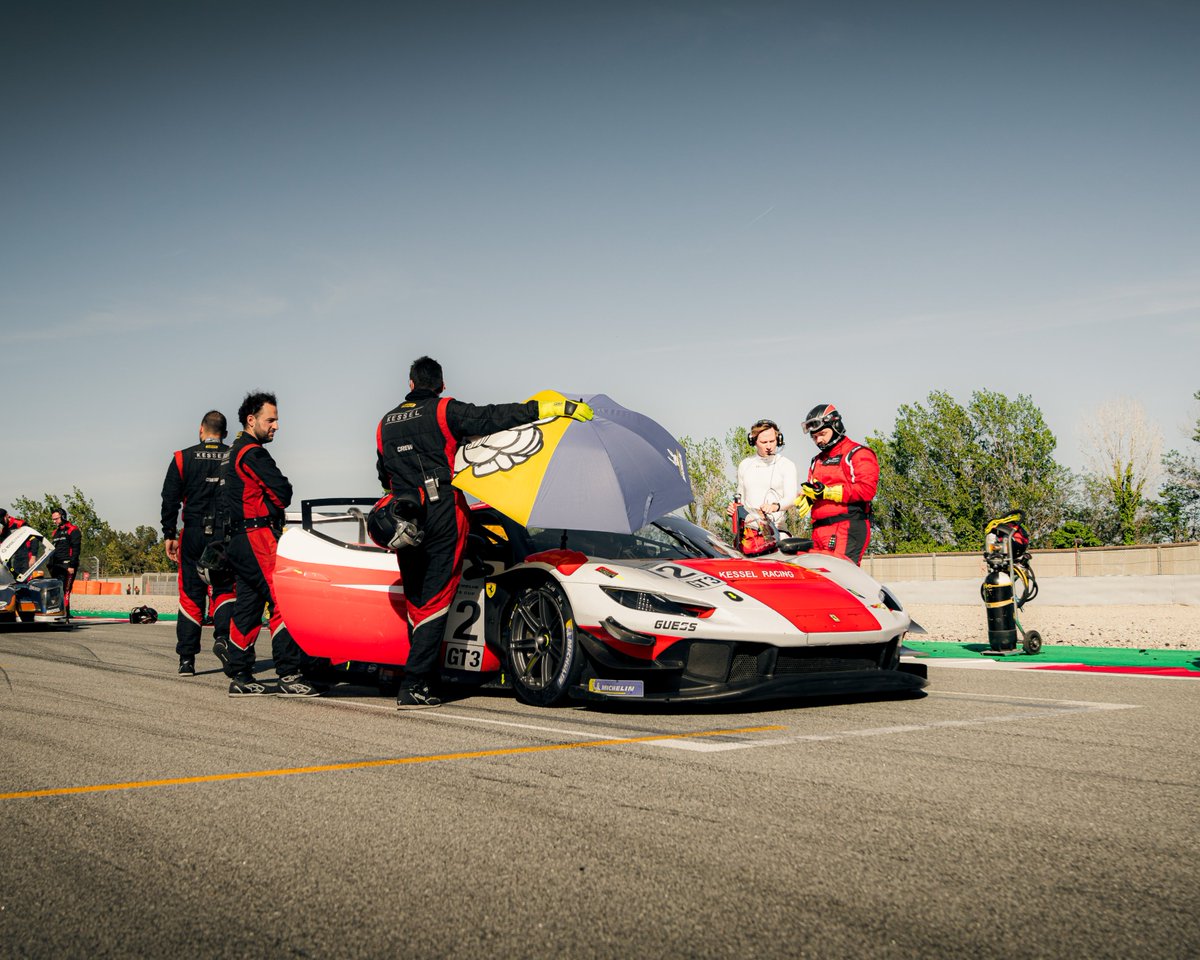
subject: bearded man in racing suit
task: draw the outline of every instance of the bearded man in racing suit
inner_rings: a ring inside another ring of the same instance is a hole
[[[422,534],[419,544],[402,546],[396,552],[406,604],[410,648],[397,700],[398,710],[440,706],[441,701],[429,687],[439,671],[438,663],[448,612],[459,584],[468,529],[468,509],[464,493],[451,486],[457,448],[466,439],[520,426],[542,418],[566,416],[582,421],[593,419],[588,405],[569,401],[539,401],[479,406],[440,396],[444,388],[442,366],[426,355],[411,364],[409,390],[403,402],[383,416],[376,430],[376,464],[380,483],[392,493],[394,500],[409,505]]]
[[[277,543],[292,496],[292,487],[263,445],[272,441],[278,426],[278,413],[275,395],[268,393],[250,393],[239,408],[239,419],[243,427],[229,450],[229,464],[223,471],[222,502],[228,517],[230,536],[226,554],[236,576],[236,595],[223,669],[230,678],[229,696],[276,694],[287,696],[318,696],[324,689],[306,678],[301,669],[308,660],[292,637],[283,620],[274,589]],[[279,678],[277,689],[270,689],[254,678],[255,642],[261,628],[264,605],[268,606],[274,665]]]
[[[860,565],[870,540],[871,504],[878,486],[879,468],[877,457],[871,449],[848,438],[839,412],[832,404],[820,404],[808,412],[804,427],[819,449],[811,462],[806,483],[802,485],[797,504],[806,499],[811,503],[812,538],[815,551],[838,554]]]

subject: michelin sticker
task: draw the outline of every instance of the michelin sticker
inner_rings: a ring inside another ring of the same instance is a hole
[[[644,681],[636,680],[594,679],[588,680],[588,691],[612,696],[640,698],[644,696]]]

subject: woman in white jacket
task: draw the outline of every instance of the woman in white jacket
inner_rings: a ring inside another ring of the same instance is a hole
[[[774,421],[763,419],[752,425],[747,434],[747,444],[754,448],[754,453],[738,464],[736,494],[745,506],[758,510],[771,519],[777,527],[781,527],[787,510],[795,500],[798,492],[798,476],[795,464],[777,451],[785,445],[783,435]]]

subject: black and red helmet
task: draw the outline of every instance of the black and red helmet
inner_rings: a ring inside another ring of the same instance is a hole
[[[840,413],[833,404],[819,404],[811,409],[805,417],[804,430],[811,436],[826,428],[832,429],[833,433],[831,438],[826,444],[818,444],[822,450],[828,449],[845,437],[845,429]]]
[[[367,522],[368,535],[376,545],[389,550],[395,550],[418,545],[422,542],[424,534],[422,527],[425,509],[416,496],[396,496],[389,492],[378,500],[368,515]]]

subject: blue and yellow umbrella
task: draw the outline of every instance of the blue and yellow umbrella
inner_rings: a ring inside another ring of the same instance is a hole
[[[602,393],[582,398],[595,412],[590,422],[555,417],[479,438],[458,449],[453,484],[527,527],[580,529],[630,533],[693,500],[684,450],[675,438],[653,419],[625,408]],[[529,399],[548,401],[567,399],[561,392],[544,391]]]

